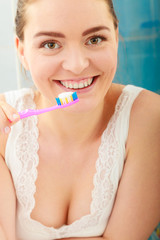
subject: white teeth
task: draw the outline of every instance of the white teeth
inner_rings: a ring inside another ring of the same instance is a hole
[[[93,78],[90,78],[82,81],[76,82],[71,83],[70,81],[60,81],[60,82],[64,87],[72,89],[81,89],[87,87],[91,85],[93,81]]]
[[[80,83],[79,86],[79,88],[84,88],[84,84],[82,83]]]
[[[78,89],[78,83],[74,83],[74,89]]]
[[[88,85],[92,85],[91,84],[93,80],[94,79],[89,79],[88,81]]]
[[[68,87],[69,88],[73,88],[73,85],[70,83]]]
[[[84,83],[85,87],[89,86],[88,85],[87,82]]]

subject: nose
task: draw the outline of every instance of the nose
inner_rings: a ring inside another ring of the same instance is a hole
[[[63,69],[64,69],[73,73],[76,75],[78,75],[84,71],[89,65],[89,60],[85,54],[81,49],[77,47],[78,48],[73,48],[69,50],[64,59],[62,65]]]

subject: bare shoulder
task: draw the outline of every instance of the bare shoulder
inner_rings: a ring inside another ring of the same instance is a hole
[[[148,136],[149,137],[145,140],[148,140],[148,142],[154,142],[158,141],[157,144],[160,143],[160,95],[157,94],[147,90],[143,90],[139,95],[135,101],[131,112],[130,123],[129,133],[128,140],[128,147],[130,142],[133,144],[133,141],[136,145],[135,141],[142,138],[143,139]]]
[[[142,90],[142,91],[139,95],[135,101],[134,105],[133,106],[133,110],[139,111],[143,111],[143,113],[147,112],[148,110],[151,111],[150,113],[159,115],[160,111],[160,95],[157,94],[153,92],[146,90]],[[150,114],[150,117],[155,116]]]
[[[128,157],[127,161],[137,161],[137,167],[144,164],[145,166],[150,168],[150,165],[157,165],[157,170],[160,169],[160,97],[158,94],[151,92],[147,90],[143,90],[139,95],[135,101],[131,113],[130,120],[130,124],[127,143],[126,146],[126,152]]]

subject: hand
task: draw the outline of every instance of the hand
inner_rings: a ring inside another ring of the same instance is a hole
[[[5,102],[6,101],[0,100],[0,134],[9,134],[10,130],[11,130],[11,126],[15,124],[16,122],[20,120],[20,117],[16,109],[15,109]]]

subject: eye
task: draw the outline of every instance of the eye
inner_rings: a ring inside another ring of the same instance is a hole
[[[60,48],[60,45],[57,43],[53,41],[54,42],[50,41],[52,42],[45,42],[41,44],[41,47],[43,47],[47,49],[50,49],[51,50]]]
[[[87,45],[97,45],[101,43],[102,41],[106,41],[107,39],[105,37],[101,36],[93,36],[87,43]]]

